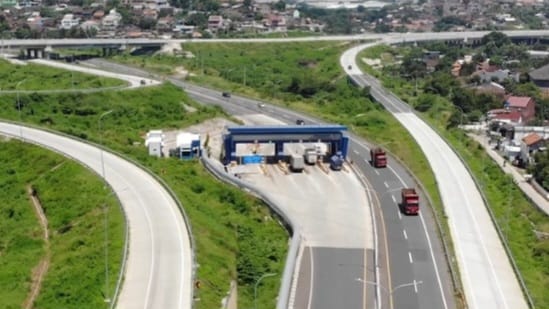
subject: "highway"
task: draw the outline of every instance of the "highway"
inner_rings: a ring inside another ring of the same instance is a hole
[[[179,209],[176,203],[168,193],[153,177],[134,165],[108,152],[103,152],[104,170],[105,179],[116,193],[123,207],[129,227],[129,248],[123,285],[118,298],[117,307],[122,309],[177,308],[190,309],[192,302],[192,261],[189,237]],[[102,175],[101,153],[98,148],[69,138],[38,130],[0,122],[0,134],[18,138],[22,137],[24,141],[34,143],[61,153],[76,160],[95,171],[98,175]]]
[[[353,41],[376,40],[387,40],[395,43],[400,42],[453,40],[474,39],[479,39],[491,31],[464,31],[462,32],[426,32],[418,33],[414,32],[400,33],[367,33],[356,35],[331,35],[308,37],[274,38],[221,39],[210,38],[208,39],[153,39],[139,38],[133,39],[123,38],[101,39],[94,38],[80,39],[11,39],[7,40],[3,39],[0,42],[1,48],[31,48],[42,49],[47,47],[56,48],[90,46],[111,48],[139,46],[160,46],[168,44],[205,43],[232,43],[237,42],[260,43],[325,41]],[[549,36],[549,30],[513,30],[509,31],[500,31],[511,37],[545,37]]]
[[[410,111],[407,105],[392,94],[379,86],[376,80],[358,71],[353,56],[362,46],[350,50],[342,59],[344,69],[351,63],[352,69],[347,71],[359,85],[370,85],[372,95],[382,103],[409,130],[425,152],[435,172],[449,217],[450,226],[457,252],[467,300],[470,308],[526,308],[525,303],[515,278],[510,267],[493,227],[482,224],[489,221],[481,199],[467,172],[457,157],[435,133]],[[373,285],[386,296],[381,298],[387,308],[454,308],[448,273],[431,213],[424,208],[421,216],[415,218],[403,217],[397,210],[399,188],[414,184],[404,168],[391,161],[388,169],[374,170],[368,165],[368,146],[362,141],[353,137],[350,156],[376,194],[382,212],[384,227],[380,234],[386,238],[381,241],[380,251],[385,246],[378,268],[385,266],[379,282]],[[182,303],[183,296],[171,303],[177,292],[173,290],[181,286],[184,295],[189,291],[190,273],[182,272],[189,280],[182,279],[170,289],[153,289],[153,280],[159,280],[167,272],[155,258],[156,254],[149,254],[149,266],[141,273],[149,272],[142,278],[148,278],[144,292],[124,286],[119,303],[121,308],[127,303],[127,308],[147,308],[168,307],[172,304]],[[222,105],[228,113],[235,114],[258,112],[292,123],[298,118],[305,119],[310,123],[317,123],[318,120],[274,106],[259,107],[257,101],[235,96],[230,99],[223,99],[218,92],[172,80],[176,84],[182,87],[198,101],[208,104]],[[456,40],[480,38],[489,32],[443,32],[438,33],[374,34],[351,36],[275,39],[251,39],[246,42],[274,42],[337,40],[360,40],[381,39],[389,43],[432,40]],[[92,40],[22,40],[2,41],[2,46],[38,47],[43,46],[73,46],[109,44],[125,44],[146,45],[152,42],[132,42],[126,39],[120,39],[116,42],[99,42]],[[511,37],[536,37],[549,35],[549,30],[504,32]],[[221,42],[243,42],[238,39],[208,40],[158,40],[152,43]],[[130,254],[128,265],[142,265],[146,259],[138,259]],[[155,249],[156,236],[144,237]],[[110,184],[109,174],[116,172],[107,167],[107,179]],[[136,295],[146,298],[139,306]],[[147,222],[146,215],[144,221],[152,232],[151,222]],[[128,75],[140,70],[125,70]],[[190,264],[190,259],[183,258],[185,265]],[[149,77],[147,73],[140,72],[140,76]],[[176,223],[176,230],[182,228]],[[364,284],[355,280],[354,284]],[[479,287],[479,282],[486,283]]]
[[[461,275],[466,300],[470,308],[511,308],[516,309],[528,307],[512,268],[491,220],[480,193],[467,169],[458,157],[440,136],[414,113],[408,105],[390,92],[382,88],[378,82],[370,76],[357,73],[356,56],[363,46],[359,46],[346,51],[340,59],[341,64],[354,81],[360,86],[371,86],[370,93],[379,102],[410,132],[425,154],[435,175],[439,188],[448,220],[451,234]],[[350,64],[354,70],[347,70]]]
[[[403,217],[398,211],[400,188],[413,186],[414,182],[404,167],[394,160],[390,160],[388,169],[373,169],[369,164],[369,149],[366,142],[352,135],[350,157],[361,172],[369,180],[371,188],[376,194],[381,204],[382,213],[385,224],[385,232],[379,233],[386,236],[387,249],[381,252],[380,263],[383,267],[381,277],[386,280],[379,283],[383,308],[455,308],[452,286],[447,265],[432,213],[425,206],[419,217]],[[176,79],[169,79],[173,83],[181,87],[197,101],[205,104],[222,106],[227,113],[234,115],[261,113],[290,124],[294,124],[296,119],[303,119],[309,124],[318,124],[324,122],[313,117],[255,100],[233,94],[231,98],[224,98],[219,91],[183,82]],[[148,77],[149,73],[142,70],[108,62],[100,59],[94,59],[90,62],[98,68],[110,70],[125,74]],[[345,291],[360,292],[361,281],[349,280],[335,286],[341,291],[341,295],[348,295]],[[336,294],[325,286],[325,290],[313,292],[316,297]],[[299,289],[297,299],[309,297],[309,293],[303,289]],[[345,260],[344,254],[332,255],[331,261]],[[408,283],[412,286],[400,288],[392,293],[386,293],[399,285]],[[313,255],[324,255],[325,252],[313,250]],[[361,265],[350,271],[358,274]],[[318,304],[321,299],[311,301]],[[355,261],[365,260],[355,257]],[[347,264],[356,266],[357,262]],[[323,257],[313,258],[320,261]],[[264,107],[260,107],[259,103],[264,103]],[[371,283],[369,288],[376,288]],[[320,268],[317,262],[315,268]],[[355,299],[361,296],[355,295]],[[392,294],[390,298],[387,294]]]

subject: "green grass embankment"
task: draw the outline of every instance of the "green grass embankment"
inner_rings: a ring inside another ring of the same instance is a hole
[[[5,60],[0,59],[0,90],[20,91],[35,90],[35,91],[42,90],[82,89],[101,88],[123,86],[127,83],[118,79],[102,77],[76,72],[68,71],[56,68],[30,63],[23,65],[14,65]]]
[[[143,135],[150,129],[180,129],[217,116],[223,116],[219,109],[201,106],[192,101],[178,88],[168,84],[126,91],[112,91],[92,94],[48,94],[20,95],[23,121],[76,136],[96,143],[101,140],[98,125],[99,116],[110,109],[114,111],[101,119],[103,144],[139,162],[164,179],[177,195],[190,218],[196,243],[196,258],[199,265],[197,278],[202,284],[194,295],[201,300],[196,302],[196,308],[217,308],[228,290],[231,280],[238,280],[239,307],[250,308],[253,302],[253,286],[257,277],[266,272],[282,273],[287,247],[288,234],[264,204],[233,187],[224,184],[211,177],[197,161],[184,162],[176,159],[158,159],[148,156],[144,143]],[[264,282],[258,303],[261,308],[273,308],[280,282],[278,278]],[[0,117],[15,120],[19,119],[17,107],[13,105],[13,96],[2,96],[0,100]],[[57,276],[52,294],[43,293],[44,302],[56,303],[50,295],[62,293],[64,277]],[[67,249],[83,250],[79,244],[66,243]],[[195,112],[188,112],[182,104],[197,108]],[[80,268],[74,270],[82,273]]]
[[[192,72],[188,79],[193,82],[240,93],[253,97],[267,99],[290,108],[305,112],[331,122],[344,124],[369,141],[383,145],[402,160],[427,190],[433,202],[437,217],[444,218],[443,208],[434,176],[423,153],[411,136],[399,123],[377,103],[370,101],[367,92],[358,89],[348,81],[339,64],[339,57],[342,52],[352,46],[353,42],[308,42],[306,43],[286,43],[264,44],[245,43],[239,44],[184,44],[184,50],[193,54],[194,58],[177,57],[162,55],[150,57],[132,57],[125,55],[115,57],[116,61],[144,68],[163,74],[174,74],[176,67],[183,68]],[[446,221],[442,218],[441,222],[447,234]]]
[[[0,184],[0,269],[0,308],[20,308],[29,296],[32,281],[36,279],[36,267],[49,251],[48,267],[42,282],[40,292],[35,302],[34,308],[99,308],[104,306],[105,281],[104,246],[104,219],[103,204],[108,205],[109,241],[109,269],[112,274],[118,274],[120,269],[122,255],[124,224],[122,212],[115,199],[104,191],[103,184],[92,172],[60,155],[38,147],[14,141],[0,140],[0,170],[4,171]],[[48,221],[49,243],[47,247],[38,219],[27,191],[29,185],[34,188]],[[110,294],[112,295],[117,278],[117,275],[109,277]]]
[[[549,217],[537,209],[514,183],[512,179],[501,171],[478,143],[470,139],[461,131],[457,129],[446,130],[447,122],[454,110],[446,98],[439,97],[432,95],[432,106],[423,115],[426,120],[441,133],[452,146],[463,158],[481,187],[497,223],[501,229],[503,236],[507,241],[513,257],[537,308],[549,308],[549,295],[545,290],[549,283],[549,238],[538,237],[537,232],[549,233]],[[408,103],[415,104],[417,98],[412,95],[415,87],[402,79],[385,76],[380,76],[379,72],[365,65],[364,69],[382,79],[384,85],[388,87]],[[389,50],[389,47],[380,47],[375,50],[366,50],[365,55],[375,57]],[[423,81],[417,80],[420,85]]]

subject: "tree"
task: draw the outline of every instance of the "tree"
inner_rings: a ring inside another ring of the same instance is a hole
[[[504,33],[500,32],[491,32],[483,37],[481,40],[481,44],[483,45],[487,45],[491,43],[493,43],[495,47],[499,48],[505,45],[510,44],[511,44],[511,42],[510,38],[505,35]]]
[[[273,4],[273,8],[278,11],[281,12],[285,11],[286,7],[286,5],[285,1],[281,0],[279,0],[279,1]]]

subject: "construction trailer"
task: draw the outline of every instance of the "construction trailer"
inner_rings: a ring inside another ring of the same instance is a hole
[[[165,136],[162,131],[163,130],[152,130],[147,133],[147,134],[145,142],[145,146],[148,148],[148,152],[150,156],[162,157],[163,155],[164,141]]]
[[[177,156],[181,159],[191,159],[196,157],[200,157],[201,153],[200,135],[186,132],[182,132],[177,135],[176,142],[176,152]]]

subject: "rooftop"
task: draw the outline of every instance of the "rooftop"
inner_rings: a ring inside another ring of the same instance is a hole
[[[524,137],[522,140],[527,146],[531,146],[543,140],[543,138],[537,134],[535,132]]]
[[[532,99],[531,97],[526,97],[510,96],[506,101],[506,103],[508,103],[510,107],[525,108],[526,108],[528,104]]]
[[[541,67],[530,72],[529,75],[532,79],[537,80],[549,80],[549,64],[546,65]]]

